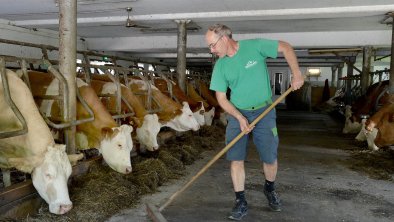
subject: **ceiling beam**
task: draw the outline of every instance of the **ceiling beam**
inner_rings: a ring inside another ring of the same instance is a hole
[[[346,31],[324,32],[303,32],[281,33],[240,34],[234,34],[234,39],[238,40],[243,39],[261,38],[278,39],[289,42],[294,48],[313,48],[320,47],[323,45],[328,48],[339,47],[357,47],[369,45],[372,45],[376,47],[390,47],[391,43],[391,30],[375,30],[373,31]],[[86,38],[87,44],[89,49],[93,50],[108,51],[144,53],[153,52],[167,52],[176,53],[177,36],[145,36],[143,37],[129,37],[107,38]],[[205,37],[202,35],[188,35],[187,45],[188,51],[194,51],[202,50],[208,54],[208,49],[205,42]],[[363,38],[357,38],[357,36],[363,36]]]
[[[219,21],[266,20],[302,19],[323,18],[354,17],[364,16],[383,15],[390,11],[394,11],[394,4],[388,4],[386,5],[351,6],[339,7],[302,8],[283,9],[257,10],[229,11],[209,12],[181,13],[160,14],[138,15],[133,15],[129,17],[134,21],[149,21],[168,20],[191,19],[197,21],[211,21],[213,18],[215,21]],[[81,24],[111,23],[120,22],[125,21],[125,16],[107,16],[103,17],[78,18],[76,23]],[[58,24],[58,19],[42,19],[40,20],[20,20],[13,21],[13,24],[19,26],[34,26],[34,27]]]

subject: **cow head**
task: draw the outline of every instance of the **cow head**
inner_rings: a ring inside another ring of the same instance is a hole
[[[72,207],[72,202],[70,201],[67,184],[68,179],[72,171],[71,164],[68,158],[75,160],[74,155],[69,155],[69,158],[68,157],[65,151],[65,145],[57,144],[48,146],[47,151],[44,155],[39,155],[22,158],[10,158],[9,162],[21,171],[32,173],[32,182],[41,197],[48,203],[50,212],[56,214],[63,214],[69,211]]]
[[[195,131],[197,131],[200,127],[200,126],[197,122],[197,121],[194,117],[192,112],[187,102],[183,102],[183,106],[181,115],[176,116],[175,118],[164,124],[164,126],[167,126],[177,131],[184,132],[182,131],[187,131],[191,129]]]
[[[126,174],[131,172],[132,170],[130,158],[130,153],[132,149],[133,145],[131,137],[131,133],[134,129],[128,125],[123,125],[119,127],[107,128],[102,129],[103,138],[105,138],[101,141],[99,150],[103,157],[106,163],[114,170],[120,173]]]
[[[351,107],[350,105],[346,105],[345,108],[345,118],[350,118],[352,116],[352,112]]]
[[[361,142],[362,141],[368,140],[367,139],[367,137],[366,136],[368,132],[365,128],[366,119],[362,119],[361,125],[362,125],[360,132],[359,132],[355,138],[356,140]]]
[[[372,150],[378,150],[379,148],[375,143],[375,141],[377,137],[380,132],[379,131],[376,127],[376,123],[370,119],[366,120],[362,128],[363,131],[365,135],[368,145],[368,147]]]
[[[361,123],[362,122],[354,121],[352,117],[353,117],[352,107],[348,105],[345,108],[345,123],[344,127],[342,131],[344,134],[351,133],[358,133],[361,129],[362,126]]]
[[[159,118],[158,118],[157,114],[148,114],[144,116],[144,120],[142,125],[136,129],[137,138],[141,144],[145,145],[149,151],[153,151],[158,149],[159,147],[157,140],[157,136],[160,130],[161,126],[159,122]]]
[[[193,115],[199,125],[201,126],[205,125],[205,109],[202,102],[201,103],[200,109],[193,113]]]
[[[212,107],[210,111],[204,113],[204,117],[205,123],[207,126],[211,126],[212,124],[213,119],[215,114],[215,107]]]
[[[221,123],[225,126],[227,125],[227,116],[226,112],[222,111],[224,112],[220,112],[220,114],[219,119]]]

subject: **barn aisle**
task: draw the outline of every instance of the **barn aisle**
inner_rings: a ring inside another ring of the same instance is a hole
[[[370,175],[360,171],[353,170],[355,161],[350,151],[361,147],[356,146],[352,136],[342,136],[341,131],[342,125],[325,114],[278,110],[278,126],[280,138],[279,157],[279,169],[277,181],[277,189],[282,200],[283,212],[273,212],[269,211],[262,189],[263,178],[260,172],[260,166],[255,149],[250,149],[248,160],[246,164],[247,173],[246,194],[249,206],[249,213],[242,221],[378,221],[394,221],[394,185],[392,181],[372,179]],[[234,197],[228,167],[228,162],[222,158],[216,163],[187,190],[175,199],[162,213],[168,221],[187,221],[191,222],[204,221],[228,221],[227,216],[233,204]],[[184,184],[186,179],[161,189],[161,192],[145,198],[143,201],[148,201],[155,204],[164,203],[167,198]],[[129,210],[113,217],[108,221],[148,221],[142,205],[138,208]],[[210,155],[192,166],[189,170],[189,178],[203,166],[215,153],[208,153]]]

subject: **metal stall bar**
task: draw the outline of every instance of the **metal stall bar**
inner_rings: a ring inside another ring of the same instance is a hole
[[[135,72],[139,74],[135,75],[141,78],[141,80],[142,80],[146,82],[148,87],[147,98],[147,104],[146,108],[148,109],[148,113],[154,113],[159,111],[162,109],[157,101],[152,96],[152,91],[149,80],[145,77],[143,73],[148,73],[150,72],[155,73],[159,75],[160,72],[150,71],[141,70],[133,68],[118,67],[112,66],[107,66],[109,65],[104,66],[96,65],[82,63],[77,65],[80,67],[90,67],[102,70],[105,74],[105,70],[110,69],[122,71],[127,72]],[[152,100],[160,107],[157,109],[152,109],[152,105],[151,107]],[[137,94],[138,96],[138,93],[134,93]],[[165,74],[167,73],[162,73]]]
[[[390,67],[389,84],[389,91],[390,95],[393,95],[394,93],[394,57],[393,59],[394,53],[394,12],[391,12],[387,14],[390,16],[391,16],[393,22],[391,22],[392,30],[391,50]]]
[[[8,132],[0,132],[0,139],[18,136],[21,135],[26,134],[28,131],[27,125],[25,120],[23,116],[18,109],[12,99],[11,96],[9,89],[8,80],[5,67],[5,63],[4,59],[0,57],[0,71],[2,82],[2,83],[4,94],[5,99],[7,103],[13,111],[20,122],[22,126],[22,129]]]
[[[48,67],[48,71],[52,74],[58,79],[61,86],[60,88],[63,89],[63,93],[59,93],[59,95],[57,96],[43,96],[43,99],[57,99],[62,100],[62,105],[63,107],[61,108],[63,113],[66,109],[69,105],[69,89],[66,82],[65,78],[61,73],[56,70],[48,60],[44,60],[44,65],[45,63]],[[64,122],[65,123],[57,124],[48,119],[44,114],[42,115],[47,123],[47,124],[56,129],[60,129],[78,125],[84,123],[89,122],[94,120],[94,114],[90,107],[88,106],[86,102],[79,93],[78,89],[77,91],[76,89],[76,96],[79,100],[84,108],[89,114],[90,116],[84,119],[77,120],[71,121],[67,121],[64,117],[64,113],[63,114],[62,112],[63,116],[62,122]],[[75,88],[77,88],[76,85]]]
[[[119,60],[121,60],[133,62],[137,62],[153,64],[158,65],[168,66],[168,64],[167,63],[146,61],[136,58],[131,58],[119,56],[110,56],[106,54],[94,52],[92,51],[76,50],[77,54],[87,55],[88,56],[109,57]],[[13,40],[3,39],[0,38],[0,43],[2,43],[18,45],[30,47],[39,48],[47,50],[59,50],[59,47],[51,46],[53,45],[38,44],[23,42]],[[43,52],[43,56],[45,56],[45,52]],[[56,64],[54,63],[51,61],[52,64]]]
[[[132,107],[124,97],[122,96],[121,91],[121,87],[118,74],[114,74],[116,75],[114,76],[108,72],[108,68],[107,70],[105,70],[106,75],[110,78],[112,82],[114,82],[117,88],[117,91],[115,96],[116,98],[116,109],[117,115],[113,115],[112,118],[117,119],[124,118],[135,115],[136,114],[132,111],[134,110]],[[127,107],[131,112],[123,114],[121,114],[121,102],[123,101]],[[111,95],[99,95],[102,96],[112,97]]]
[[[20,58],[12,56],[0,56],[7,62],[20,62],[22,70],[25,80],[26,84],[30,87],[28,83],[30,82],[27,71],[26,63],[39,63],[44,64],[48,66],[48,71],[52,74],[58,79],[60,83],[64,83],[64,77],[52,66],[53,62],[57,63],[57,61],[49,60],[38,59],[24,58]],[[94,116],[93,112],[81,96],[77,90],[77,97],[85,109],[90,115],[88,118],[77,120],[76,121],[57,124],[53,122],[49,119],[42,113],[41,114],[47,124],[52,127],[56,129],[60,129],[72,126],[73,125],[77,125],[88,122],[94,120]],[[53,95],[37,96],[34,98],[57,100],[64,100],[64,95],[58,94],[60,95]],[[68,102],[66,100],[64,106],[67,106]],[[63,88],[68,89],[64,85]],[[64,121],[62,119],[58,121]],[[68,92],[64,93],[65,94]]]
[[[171,99],[175,100],[176,102],[180,103],[178,99],[178,97],[177,99],[175,95],[174,97],[172,86],[173,86],[171,80],[168,79],[165,74],[161,73],[159,73],[159,76],[166,81],[167,87],[167,89],[170,95]]]

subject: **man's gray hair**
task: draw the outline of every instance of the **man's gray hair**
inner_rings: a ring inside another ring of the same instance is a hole
[[[221,36],[228,36],[231,40],[232,36],[232,31],[228,26],[221,24],[216,24],[211,26],[207,29],[210,31],[213,31],[216,35]]]

